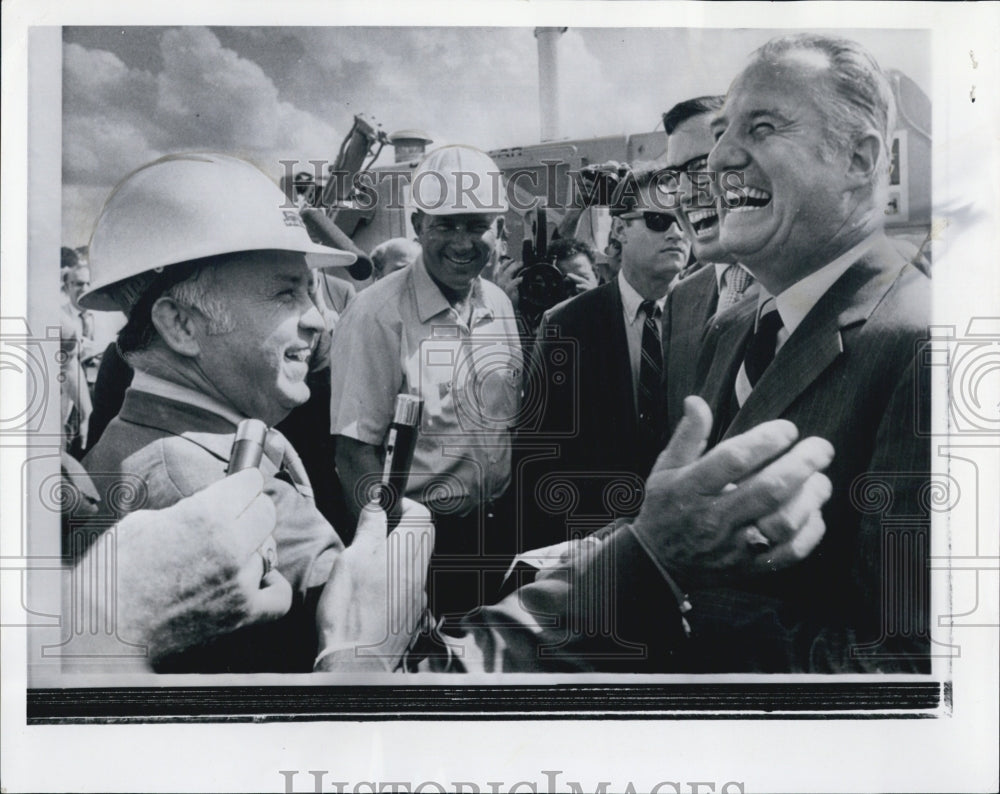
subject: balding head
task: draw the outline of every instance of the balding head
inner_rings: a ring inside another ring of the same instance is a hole
[[[876,175],[881,178],[888,175],[891,138],[896,126],[896,109],[894,95],[888,78],[874,58],[865,48],[852,40],[816,34],[795,34],[772,39],[754,53],[753,58],[773,65],[788,59],[796,59],[805,64],[814,66],[826,79],[815,84],[817,99],[826,121],[826,136],[830,146],[843,152],[871,130],[878,134],[883,146],[882,157]]]
[[[717,188],[721,195],[719,244],[750,269],[767,290],[775,295],[841,255],[883,227],[889,156],[888,140],[895,122],[890,85],[872,57],[856,43],[823,35],[779,37],[760,49],[730,87],[723,108],[710,124],[715,142],[708,159],[708,170],[718,173]]]
[[[371,253],[375,277],[381,278],[397,270],[403,269],[413,264],[421,253],[421,246],[417,242],[400,237],[387,240],[375,247]]]

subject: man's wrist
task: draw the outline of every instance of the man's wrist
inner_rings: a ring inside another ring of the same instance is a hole
[[[673,595],[679,611],[682,616],[690,612],[692,607],[687,594],[678,582],[674,573],[650,546],[641,530],[637,531],[634,524],[627,524],[618,531],[628,532],[635,540],[657,569]],[[684,618],[685,630],[690,631]]]

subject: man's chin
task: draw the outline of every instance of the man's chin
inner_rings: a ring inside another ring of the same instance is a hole
[[[311,396],[311,392],[308,386],[303,381],[303,383],[287,388],[283,390],[279,404],[275,406],[275,414],[280,413],[280,418],[268,423],[270,427],[281,421],[285,418],[295,409],[305,404]]]
[[[694,254],[699,263],[712,263],[725,261],[729,255],[727,250],[720,244],[718,231],[709,238],[701,241],[697,240],[693,240],[693,248]]]
[[[737,260],[745,263],[751,259],[762,255],[766,255],[769,248],[769,243],[772,235],[763,234],[760,230],[754,230],[742,228],[735,228],[734,224],[728,230],[724,224],[720,232],[719,239],[719,247]]]

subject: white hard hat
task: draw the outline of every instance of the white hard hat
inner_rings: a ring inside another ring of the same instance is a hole
[[[452,145],[436,149],[424,159],[413,174],[411,185],[411,195],[415,208],[429,215],[449,215],[479,213],[505,213],[509,209],[501,170],[487,154],[470,146]]]
[[[354,254],[312,242],[297,209],[289,204],[283,192],[259,169],[236,157],[211,153],[188,153],[167,156],[137,169],[122,180],[108,198],[96,222],[89,246],[92,287],[78,300],[84,308],[99,310],[122,310],[108,288],[144,273],[157,272],[168,266],[222,254],[264,250],[278,250],[304,253],[307,265],[314,268],[347,267],[357,260]]]

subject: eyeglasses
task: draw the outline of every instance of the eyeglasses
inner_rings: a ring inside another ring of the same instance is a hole
[[[678,223],[674,215],[667,213],[651,211],[645,211],[641,213],[635,213],[623,214],[621,217],[625,220],[638,220],[640,217],[649,231],[656,233],[663,233],[670,229],[673,225]]]
[[[686,176],[693,186],[700,190],[710,190],[712,179],[712,173],[708,171],[708,155],[702,155],[693,158],[679,166],[665,169],[656,175],[655,187],[658,192],[666,196],[673,196],[679,192],[682,176]]]

